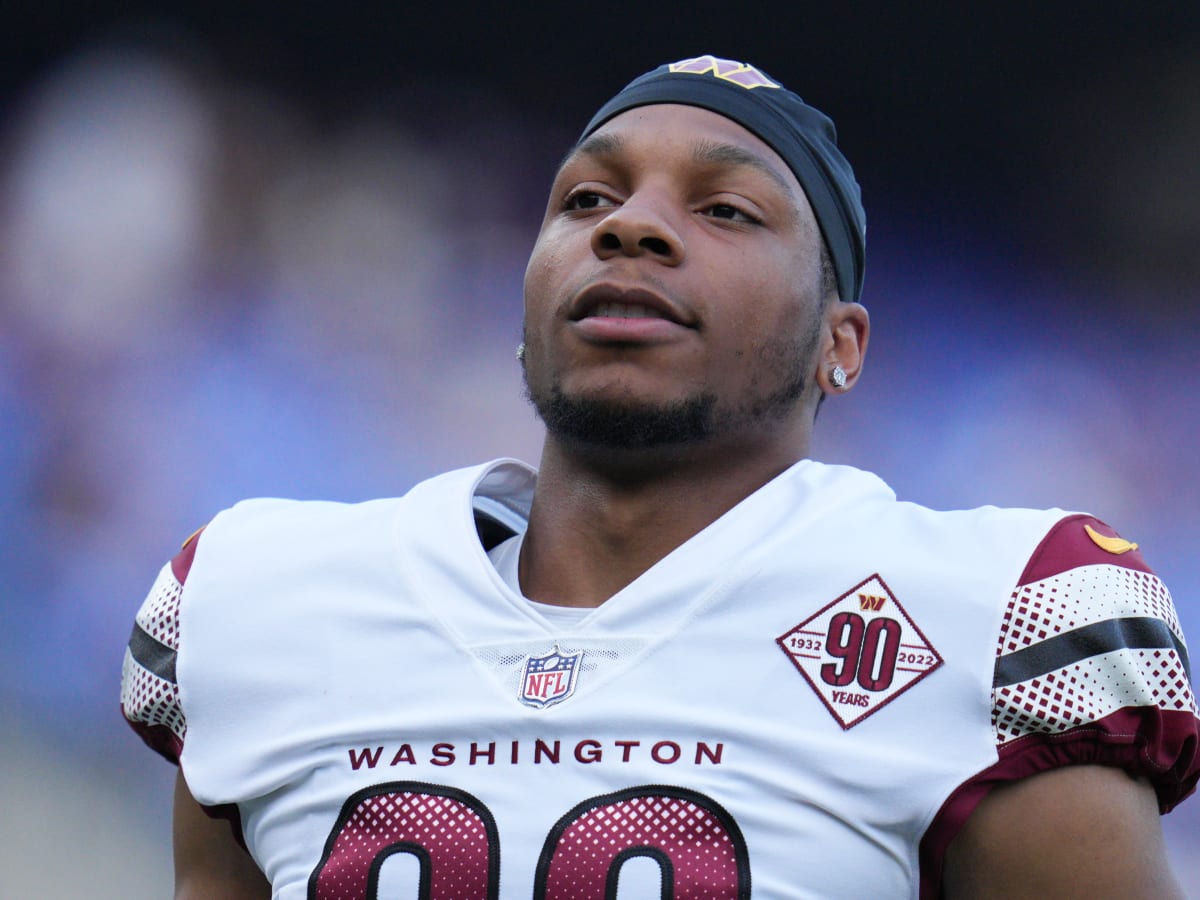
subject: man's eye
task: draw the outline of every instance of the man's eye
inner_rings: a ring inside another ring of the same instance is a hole
[[[745,212],[730,204],[718,203],[707,208],[704,212],[711,217],[733,221],[738,221],[747,223],[758,224],[759,220]]]
[[[614,205],[612,201],[597,192],[584,190],[572,192],[564,201],[564,207],[569,210],[589,210]]]

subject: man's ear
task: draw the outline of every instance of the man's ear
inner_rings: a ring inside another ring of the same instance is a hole
[[[826,337],[816,373],[816,380],[824,394],[838,394],[847,391],[853,387],[862,371],[870,333],[869,315],[865,307],[858,303],[833,300],[829,305],[825,315],[826,327]]]

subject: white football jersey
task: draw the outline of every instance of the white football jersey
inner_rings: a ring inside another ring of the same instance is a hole
[[[504,460],[431,479],[402,497],[354,505],[255,499],[221,513],[164,571],[139,614],[124,667],[124,713],[152,746],[178,762],[197,801],[228,812],[279,898],[675,898],[933,897],[939,890],[943,850],[990,786],[1054,766],[1093,761],[1138,770],[1154,783],[1164,811],[1190,792],[1196,781],[1197,720],[1183,641],[1169,596],[1134,548],[1096,520],[1055,510],[933,511],[901,501],[875,475],[804,460],[740,503],[590,614],[550,618],[508,586],[489,559],[486,548],[525,527],[535,474],[522,464]]]

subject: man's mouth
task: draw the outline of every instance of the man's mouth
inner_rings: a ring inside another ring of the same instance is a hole
[[[690,328],[696,327],[695,319],[688,312],[658,293],[639,287],[626,287],[609,283],[598,283],[588,287],[576,297],[569,311],[569,318],[573,321],[602,318],[613,319],[657,319]]]
[[[589,311],[585,317],[610,318],[666,318],[662,312],[640,304],[622,303],[613,302],[598,305]]]

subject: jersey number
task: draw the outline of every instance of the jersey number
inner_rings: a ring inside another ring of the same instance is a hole
[[[662,897],[678,900],[730,900],[750,897],[749,862],[744,840],[733,818],[714,800],[694,791],[667,786],[649,786],[593,797],[574,807],[551,829],[538,860],[533,900],[611,900],[616,897],[620,866],[631,857],[647,857],[658,863],[662,877]],[[383,864],[392,854],[410,853],[419,864],[418,900],[499,897],[499,837],[492,813],[476,797],[451,787],[401,780],[359,790],[346,801],[309,882],[309,900],[362,900],[375,897]]]
[[[833,686],[843,687],[856,680],[863,689],[869,691],[885,691],[892,683],[901,642],[902,628],[897,621],[884,617],[876,617],[867,622],[856,613],[841,610],[831,619],[826,640],[825,650],[840,662],[821,665],[820,673],[823,681]]]

